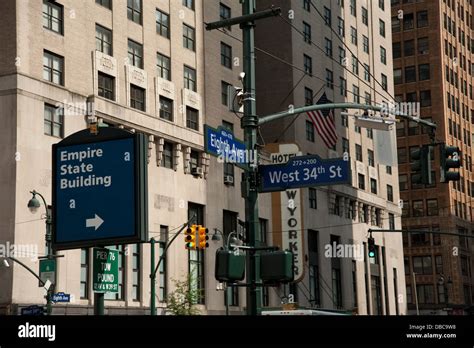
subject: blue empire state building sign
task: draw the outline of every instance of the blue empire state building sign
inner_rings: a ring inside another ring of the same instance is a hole
[[[76,141],[67,138],[58,144],[53,146],[53,172],[54,176],[53,199],[53,225],[54,243],[57,249],[61,249],[110,244],[121,244],[139,238],[140,226],[142,222],[140,207],[146,200],[141,190],[143,186],[143,155],[138,147],[140,142],[141,136],[121,130],[113,129],[108,130],[102,129],[100,135],[93,138],[87,137],[88,131],[82,132],[82,136],[72,136]]]

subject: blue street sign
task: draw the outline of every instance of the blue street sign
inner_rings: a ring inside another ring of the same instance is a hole
[[[44,307],[36,305],[34,305],[24,308],[21,309],[21,315],[26,315],[35,316],[44,315],[45,312]]]
[[[219,158],[224,162],[235,164],[240,167],[243,167],[250,162],[249,155],[247,151],[244,142],[235,138],[232,132],[222,127],[215,129],[207,125],[204,126],[205,135],[205,152]]]
[[[54,248],[58,250],[110,244],[126,244],[133,242],[144,241],[146,205],[145,177],[146,173],[146,149],[143,151],[145,135],[135,134],[120,129],[103,128],[98,135],[91,135],[88,130],[77,133],[53,146],[53,234]]]
[[[270,192],[283,191],[289,189],[324,185],[347,184],[351,182],[350,167],[350,162],[343,159],[328,159],[324,160],[317,156],[300,156],[293,157],[285,164],[259,166],[260,184],[259,192]]]
[[[57,303],[61,302],[65,303],[69,303],[70,301],[70,294],[65,294],[64,292],[60,292],[58,293],[53,295],[52,297],[52,301]]]

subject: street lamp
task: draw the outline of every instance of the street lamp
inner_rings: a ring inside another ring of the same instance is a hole
[[[30,192],[33,196],[29,201],[27,207],[33,214],[37,212],[41,205],[41,202],[35,196],[39,196],[43,202],[45,208],[46,214],[46,232],[45,236],[47,252],[46,259],[51,260],[55,259],[52,250],[52,236],[51,227],[52,221],[51,216],[51,212],[50,208],[46,202],[45,198],[37,191],[34,190]],[[48,288],[47,293],[47,314],[51,316],[52,310],[52,297],[54,290],[54,284]]]

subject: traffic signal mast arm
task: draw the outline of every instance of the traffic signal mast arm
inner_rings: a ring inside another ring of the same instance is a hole
[[[406,229],[408,230],[384,229],[369,229],[368,232],[371,233],[377,232],[384,233],[390,232],[399,233],[427,233],[432,234],[447,235],[463,237],[468,238],[474,238],[474,235],[456,233],[439,231],[430,231],[418,230],[414,230]]]
[[[436,124],[426,120],[416,117],[414,117],[398,111],[391,112],[391,110],[385,106],[378,106],[361,104],[351,103],[331,103],[327,104],[320,104],[307,106],[265,116],[259,118],[258,125],[260,126],[269,122],[275,121],[282,118],[289,116],[293,116],[302,113],[306,113],[312,111],[328,109],[354,109],[369,110],[376,111],[384,113],[392,114],[397,117],[404,118],[417,123],[422,124],[436,130],[437,126]]]

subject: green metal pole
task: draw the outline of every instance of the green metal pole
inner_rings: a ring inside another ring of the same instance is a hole
[[[231,289],[229,285],[227,283],[226,288],[226,316],[230,315],[229,314],[229,310],[231,294]]]
[[[244,130],[244,138],[247,150],[251,153],[256,152],[258,119],[256,115],[255,74],[254,22],[250,22],[242,23],[243,34],[244,82],[244,115],[242,119],[242,127]],[[245,173],[246,184],[245,200],[245,212],[248,230],[247,232],[248,242],[250,247],[255,247],[258,241],[259,217],[258,211],[257,170],[258,159],[256,155],[253,161],[255,161],[253,166],[251,162],[246,166]],[[254,253],[249,253],[247,257],[247,274],[250,285],[247,288],[247,315],[256,315],[260,314],[261,292],[260,288],[255,285],[259,278],[258,261]],[[255,0],[244,0],[242,7],[243,16],[255,14]]]
[[[103,315],[105,314],[104,297],[104,293],[96,293],[98,292],[94,293],[94,315]]]
[[[151,248],[151,253],[150,266],[151,271],[150,275],[151,281],[150,287],[151,285],[150,311],[150,315],[155,316],[156,316],[157,312],[156,311],[156,287],[155,289],[156,283],[156,273],[154,272],[155,262],[155,246],[156,242],[154,238],[151,238],[150,242]]]

